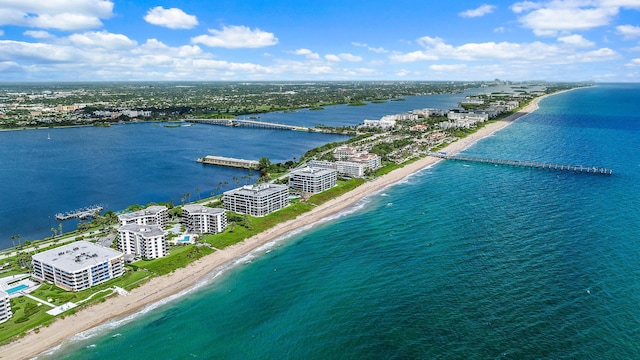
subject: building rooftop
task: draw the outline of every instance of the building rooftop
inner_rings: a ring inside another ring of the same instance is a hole
[[[164,235],[164,231],[162,229],[159,225],[146,225],[130,224],[119,227],[119,230],[131,231],[140,233],[144,233],[145,235],[152,236]]]
[[[308,166],[306,167],[294,170],[290,172],[290,176],[298,174],[303,175],[307,175],[316,177],[320,177],[327,174],[337,172],[333,169],[331,169],[319,167],[312,167]]]
[[[243,195],[248,196],[267,195],[272,193],[276,193],[289,188],[287,185],[267,183],[261,183],[263,184],[247,185],[234,189],[224,192],[224,195]]]
[[[95,264],[102,263],[116,257],[124,254],[110,248],[102,247],[86,241],[77,241],[56,248],[33,255],[33,259],[44,263],[53,264],[58,268],[67,272],[74,272],[86,268]]]
[[[153,206],[150,206],[144,209],[137,211],[129,213],[118,215],[119,219],[124,220],[134,219],[140,217],[140,216],[151,215],[155,215],[163,211],[164,211],[168,210],[166,206],[162,206],[157,205]]]
[[[218,208],[214,208],[202,205],[196,204],[189,204],[183,206],[182,209],[185,210],[190,213],[196,213],[215,214],[224,213],[225,211],[224,209]]]

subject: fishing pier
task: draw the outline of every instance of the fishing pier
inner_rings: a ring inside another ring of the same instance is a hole
[[[571,165],[529,161],[498,159],[481,158],[456,155],[448,155],[445,153],[440,152],[436,153],[428,153],[427,155],[443,159],[467,162],[488,164],[506,166],[545,170],[560,171],[567,171],[577,173],[581,173],[599,175],[612,175],[613,170],[608,168],[593,166]]]
[[[77,218],[82,220],[95,217],[96,214],[103,210],[103,207],[98,205],[94,205],[88,207],[64,213],[59,213],[55,215],[56,220],[60,221],[69,220],[67,219]]]

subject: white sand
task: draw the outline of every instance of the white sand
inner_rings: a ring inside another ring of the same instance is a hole
[[[23,359],[32,357],[58,345],[68,338],[106,322],[107,320],[134,312],[149,304],[158,302],[193,286],[217,268],[234,259],[241,257],[264,244],[274,240],[303,226],[310,224],[337,213],[352,205],[366,196],[400,180],[440,160],[432,157],[426,157],[372,181],[368,182],[349,192],[291,220],[278,225],[228,248],[218,251],[168,275],[154,278],[132,291],[126,296],[117,296],[102,302],[80,310],[75,314],[56,321],[50,326],[29,332],[26,336],[0,348],[0,359]],[[535,99],[521,111],[507,118],[487,125],[470,136],[452,143],[443,150],[451,154],[457,153],[481,139],[506,126],[518,118],[535,110],[542,97]]]

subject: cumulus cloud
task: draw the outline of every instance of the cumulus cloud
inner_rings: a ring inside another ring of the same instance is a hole
[[[343,60],[345,61],[354,62],[359,62],[363,60],[362,57],[353,55],[348,53],[342,53],[337,55],[333,54],[329,54],[325,55],[325,59],[335,62]]]
[[[73,34],[68,37],[69,41],[75,46],[85,48],[92,48],[96,47],[114,50],[120,50],[131,49],[137,46],[137,42],[128,38],[126,35],[103,32],[87,32],[80,34]]]
[[[587,52],[577,52],[578,48],[594,46],[594,44],[578,35],[560,38],[558,43],[550,44],[539,42],[523,43],[501,42],[469,43],[458,46],[447,44],[443,39],[425,36],[417,40],[425,49],[406,53],[396,53],[390,57],[392,61],[403,63],[422,61],[432,61],[442,59],[452,59],[460,61],[515,61],[527,63],[545,61],[549,63],[562,64],[573,62],[582,62],[605,61],[619,58],[619,54],[613,50],[607,48],[603,48]]]
[[[277,44],[278,40],[273,33],[263,31],[257,28],[253,30],[245,26],[223,26],[223,30],[209,29],[210,34],[197,36],[191,39],[191,43],[200,43],[210,47],[237,48],[257,48],[271,46]]]
[[[101,27],[102,23],[101,19],[106,19],[113,16],[113,2],[109,0],[23,0],[19,1],[2,1],[2,6],[0,9],[0,25],[11,25],[35,28],[67,30],[78,30]]]
[[[362,47],[366,48],[370,51],[376,53],[386,53],[390,52],[382,47],[372,47],[365,43],[354,42],[350,43],[354,46],[358,47]]]
[[[442,72],[460,71],[466,69],[468,65],[464,64],[435,64],[430,66],[429,65],[429,69],[433,71]]]
[[[341,60],[337,55],[332,54],[328,54],[324,56],[325,58],[326,59],[330,61],[337,62]]]
[[[560,32],[582,31],[608,25],[612,20],[618,14],[621,7],[639,7],[638,1],[630,0],[606,0],[594,1],[582,0],[564,1],[552,0],[552,1],[536,3],[527,1],[514,4],[511,8],[514,13],[518,14],[522,14],[518,19],[521,24],[526,28],[532,29],[535,34],[539,36],[555,36]]]
[[[640,58],[635,58],[633,59],[624,66],[631,67],[640,67]]]
[[[55,36],[50,33],[46,31],[40,30],[30,30],[24,32],[23,35],[38,39],[47,39],[52,38]]]
[[[196,16],[187,14],[182,10],[178,8],[172,8],[166,9],[161,6],[158,6],[149,10],[144,18],[144,20],[151,24],[166,27],[172,29],[190,29],[198,25],[198,21]]]
[[[559,41],[565,44],[577,47],[591,47],[595,45],[595,43],[584,38],[583,36],[574,34],[574,35],[565,36],[563,37],[559,37],[558,40]]]
[[[468,18],[481,17],[488,14],[492,13],[495,8],[495,6],[486,4],[484,4],[479,7],[475,9],[472,9],[461,12],[458,15],[462,17]]]
[[[309,59],[318,59],[320,58],[319,54],[315,53],[310,50],[305,48],[301,48],[294,51],[293,50],[293,54],[297,55],[301,55],[305,56]]]
[[[640,27],[631,25],[621,25],[616,27],[616,30],[619,34],[623,36],[623,38],[627,40],[632,39],[639,37],[640,37]]]

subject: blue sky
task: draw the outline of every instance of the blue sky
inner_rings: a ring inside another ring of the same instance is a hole
[[[114,0],[0,0],[0,81],[22,81],[233,80],[250,81],[273,80],[494,80],[521,80],[631,82],[640,82],[640,0],[452,1],[408,0],[385,1],[373,0],[312,1],[256,0],[178,1]]]

